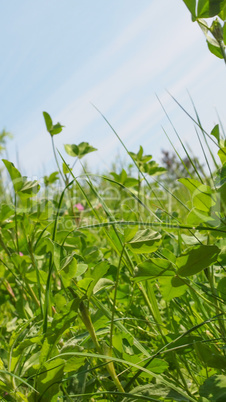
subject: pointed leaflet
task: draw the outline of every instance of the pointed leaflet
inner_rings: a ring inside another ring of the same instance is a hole
[[[43,112],[43,114],[46,126],[48,132],[50,132],[53,125],[52,120],[50,116],[47,112]]]
[[[39,185],[38,181],[34,180],[35,181],[29,181],[25,180],[28,178],[24,177],[23,178],[24,183],[22,187],[18,193],[19,197],[24,199],[32,197],[36,195],[40,189],[40,185]]]
[[[140,165],[145,163],[151,160],[152,159],[152,155],[143,155],[143,148],[141,145],[137,154],[136,154],[132,152],[128,152],[130,156],[131,156],[133,160],[135,160],[138,165],[140,166]]]
[[[96,264],[92,271],[91,275],[93,280],[89,287],[87,291],[87,297],[90,298],[93,292],[93,290],[95,286],[101,278],[105,277],[104,276],[107,272],[110,266],[109,262],[107,261],[101,261],[100,263]]]
[[[216,125],[215,125],[210,134],[214,136],[217,140],[217,141],[219,145],[220,137],[219,124],[218,124]]]
[[[60,274],[62,278],[63,284],[65,288],[71,285],[71,280],[76,276],[77,270],[77,261],[73,254],[66,258],[60,271]]]
[[[161,235],[157,232],[148,229],[144,230],[139,230],[130,242],[128,243],[130,248],[134,253],[138,254],[147,253],[151,253],[157,250],[160,245],[161,241]]]
[[[39,191],[40,187],[37,180],[33,181],[27,181],[27,177],[22,176],[18,169],[15,167],[13,163],[7,160],[3,159],[2,160],[6,167],[8,171],[12,181],[15,192],[22,198],[28,198],[33,196]]]
[[[51,136],[58,134],[61,132],[64,126],[62,126],[59,122],[54,125],[53,124],[52,120],[50,116],[47,112],[43,112],[43,114],[46,126],[47,131],[49,132]]]
[[[209,49],[211,53],[215,55],[217,57],[221,59],[223,59],[223,55],[220,47],[215,44],[213,40],[207,40],[207,44]]]
[[[185,4],[191,13],[193,18],[195,18],[196,10],[196,0],[183,0]]]
[[[199,245],[188,249],[179,257],[177,259],[176,263],[179,268],[177,274],[183,277],[190,276],[195,274],[199,272],[213,264],[217,261],[218,255],[220,253],[220,249],[216,246],[211,246]]]
[[[83,142],[77,145],[73,144],[72,145],[68,144],[65,144],[64,147],[67,154],[73,157],[77,157],[80,159],[86,155],[86,154],[96,151],[97,149],[93,147],[86,142]]]
[[[11,178],[14,188],[15,192],[19,191],[23,185],[23,182],[21,174],[16,168],[13,163],[7,160],[3,159],[2,160],[6,167]]]

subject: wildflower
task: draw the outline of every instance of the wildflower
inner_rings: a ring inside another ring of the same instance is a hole
[[[80,203],[78,203],[74,205],[74,209],[75,208],[79,211],[83,211],[84,210],[84,206]]]
[[[84,209],[84,206],[80,203],[78,203],[74,205],[75,211],[75,220],[78,227],[81,221],[81,213]]]

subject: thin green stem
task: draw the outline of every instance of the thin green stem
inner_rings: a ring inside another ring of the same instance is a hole
[[[117,269],[117,273],[115,283],[114,296],[112,310],[111,324],[110,329],[110,349],[112,349],[113,332],[114,324],[115,310],[117,295],[117,290],[119,282],[120,266],[121,266],[122,258],[124,251],[125,245],[123,245],[123,249],[122,249],[118,265]]]

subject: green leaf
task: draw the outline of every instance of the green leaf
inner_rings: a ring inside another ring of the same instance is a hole
[[[95,286],[100,279],[104,277],[104,276],[107,272],[110,266],[109,262],[107,261],[101,261],[100,263],[96,264],[92,271],[91,276],[92,274],[92,282],[89,287],[87,291],[87,297],[90,298],[93,292],[93,290]]]
[[[77,371],[84,363],[86,358],[81,356],[80,357],[76,356],[75,356],[67,360],[67,361],[64,368],[64,372],[68,372]]]
[[[204,383],[200,386],[199,390],[200,396],[205,397],[210,402],[225,402],[226,400],[226,376],[222,375],[215,375],[208,378],[206,379]]]
[[[187,353],[194,352],[194,344],[198,342],[202,341],[202,338],[198,336],[184,336],[179,339],[175,341],[174,340],[176,339],[176,335],[175,334],[171,334],[167,336],[167,340],[169,339],[170,342],[173,342],[172,345],[173,348],[175,348],[174,353],[180,354],[183,355]]]
[[[214,136],[217,140],[217,141],[219,145],[220,137],[219,124],[218,124],[216,125],[215,125],[210,134]]]
[[[219,281],[217,289],[221,298],[225,301],[226,301],[226,277],[224,277]]]
[[[67,166],[63,161],[62,167],[64,175],[65,174],[67,174],[71,172],[71,170],[68,164]]]
[[[52,136],[60,133],[62,130],[64,126],[63,126],[59,123],[58,123],[54,125],[53,126],[50,132],[50,133]]]
[[[209,49],[211,53],[215,55],[217,57],[221,59],[223,59],[222,51],[221,51],[220,47],[215,45],[213,42],[214,41],[207,40],[207,44]]]
[[[59,122],[54,125],[53,124],[52,120],[50,116],[47,112],[43,112],[43,114],[46,126],[47,131],[49,132],[51,136],[58,134],[61,132],[64,126],[62,126]]]
[[[223,40],[225,46],[226,44],[226,21],[223,26]],[[226,4],[225,6],[225,20],[226,18]]]
[[[120,174],[118,174],[114,172],[110,172],[110,173],[114,178],[114,179],[116,182],[121,184],[125,186],[126,187],[132,187],[138,185],[138,180],[132,177],[128,177],[128,176],[125,170],[123,168]]]
[[[197,354],[199,358],[203,363],[209,367],[215,368],[217,369],[224,370],[226,366],[226,357],[220,354],[217,349],[214,345],[208,345],[200,342],[194,344],[195,349]]]
[[[152,159],[152,155],[143,155],[143,148],[141,145],[137,154],[132,152],[128,152],[128,153],[132,158],[139,166],[146,163]]]
[[[52,120],[49,114],[48,113],[44,111],[43,114],[46,126],[47,131],[50,133],[51,130],[53,125]]]
[[[7,169],[13,184],[15,192],[18,192],[21,188],[23,185],[23,180],[21,174],[18,170],[14,165],[13,163],[5,159],[2,159],[2,160],[5,165]]]
[[[151,161],[149,162],[144,164],[143,168],[144,172],[150,175],[150,176],[163,174],[166,173],[167,170],[165,168],[161,167],[159,167],[158,163],[154,162],[156,161]]]
[[[176,263],[178,267],[178,275],[184,277],[193,275],[199,272],[213,264],[217,261],[218,254],[220,253],[220,249],[216,246],[212,245],[208,246],[202,245],[198,245],[188,249],[178,258]]]
[[[26,273],[25,276],[27,279],[29,281],[33,283],[37,283],[38,281],[36,270],[33,270]],[[44,271],[43,270],[39,270],[40,283],[43,285],[45,285],[47,281],[48,274]]]
[[[161,235],[157,232],[153,231],[149,229],[144,229],[146,230],[139,230],[130,242],[128,243],[130,248],[134,253],[138,254],[147,253],[151,253],[155,251],[159,248],[161,241]]]
[[[62,278],[63,284],[65,288],[71,285],[71,279],[72,279],[76,276],[77,270],[77,261],[72,254],[71,256],[67,257],[63,264],[63,266],[60,271],[60,274]]]
[[[219,225],[220,222],[216,215],[213,215],[212,217],[211,213],[208,213],[200,210],[196,208],[192,208],[190,212],[188,213],[187,218],[186,220],[188,225],[190,225],[195,226],[205,222],[214,227]]]
[[[194,18],[196,14],[196,0],[183,0],[185,4],[191,13]]]
[[[175,274],[174,273],[171,262],[167,260],[158,258],[152,258],[138,265],[135,269],[135,280],[142,280],[153,277],[151,278],[162,276],[172,276]]]
[[[10,163],[8,160],[2,159],[2,160],[6,167],[8,171],[12,181],[14,188],[15,192],[22,198],[29,198],[35,195],[39,191],[40,187],[38,181],[29,181],[25,180],[27,179],[26,177],[22,177],[21,174],[11,161]]]
[[[214,17],[214,16],[219,14],[220,13],[225,10],[225,0],[209,0],[209,10],[210,8],[209,15],[210,17]]]
[[[105,278],[101,278],[101,280],[100,278],[94,287],[93,290],[93,294],[95,294],[104,289],[114,286],[114,282],[112,280]]]
[[[80,159],[86,155],[86,154],[96,151],[97,149],[93,147],[86,142],[83,142],[77,145],[73,144],[72,145],[68,144],[65,144],[64,147],[67,154],[73,157],[77,157]]]
[[[40,188],[40,186],[37,180],[31,181],[26,181],[26,177],[23,177],[24,184],[23,185],[18,192],[18,195],[23,199],[29,198],[34,196],[39,192]]]
[[[88,266],[87,264],[79,263],[77,266],[76,278],[77,277],[78,277],[82,275],[84,273],[85,273],[88,267]]]
[[[219,16],[223,22],[224,21],[226,20],[226,3],[222,9],[222,10],[219,14]],[[224,40],[225,45],[226,43],[225,38]]]
[[[201,183],[197,180],[188,178],[182,178],[178,180],[178,181],[185,185],[189,190],[191,192],[193,201],[194,207],[200,210],[205,212],[209,212],[211,207],[215,205],[216,203],[216,197],[210,186],[205,185]]]
[[[210,18],[215,16],[219,14],[223,9],[225,4],[225,0],[200,0],[198,1],[197,16],[199,18]]]
[[[47,401],[53,401],[53,397],[57,395],[59,391],[59,387],[63,377],[64,367],[65,361],[62,359],[58,358],[53,361],[48,362],[43,365],[42,368],[41,372],[37,377],[36,384],[36,388],[40,395],[41,400],[42,398]]]
[[[48,185],[53,183],[58,180],[59,180],[59,173],[60,172],[56,171],[52,173],[48,176],[44,176],[44,182],[45,186],[49,186]]]
[[[174,287],[172,284],[172,277],[159,277],[158,280],[160,284],[160,290],[164,300],[167,301],[169,301],[176,297],[178,297],[184,294],[187,288],[187,286],[186,285],[178,287]]]
[[[45,238],[44,241],[44,242],[46,245],[47,246],[46,249],[47,252],[51,252],[56,269],[59,270],[60,268],[61,249],[61,246],[56,242],[49,238]]]
[[[180,277],[176,275],[176,276],[173,277],[171,281],[172,286],[175,287],[179,287],[184,286],[186,285],[185,281],[180,278]]]
[[[218,151],[218,155],[223,165],[224,164],[226,163],[226,147],[223,148]]]
[[[200,0],[198,1],[197,16],[199,18],[208,18],[209,10],[209,0]]]
[[[150,370],[157,374],[163,373],[164,371],[168,369],[168,365],[169,366],[167,362],[161,359],[156,358],[151,361],[151,363],[146,367]]]

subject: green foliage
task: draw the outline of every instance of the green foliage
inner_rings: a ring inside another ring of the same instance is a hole
[[[64,126],[62,126],[59,122],[54,125],[53,124],[52,120],[50,116],[47,112],[43,112],[44,120],[45,120],[46,128],[50,135],[53,136],[57,134],[61,133],[62,130]]]
[[[197,21],[199,25],[206,37],[208,47],[211,53],[220,58],[224,59],[226,64],[226,54],[225,50],[226,44],[225,25],[226,15],[226,7],[225,0],[183,0],[185,4],[190,12],[192,17],[192,22]],[[209,24],[202,18],[212,18],[218,16],[213,20],[211,25],[207,25]],[[222,22],[219,21],[218,17],[220,18]]]
[[[207,173],[197,158],[190,156],[184,145],[185,157],[164,152],[163,167],[159,166],[141,145],[137,153],[127,151],[136,169],[125,166],[107,176],[96,176],[86,173],[86,180],[82,179],[55,148],[54,136],[62,131],[63,126],[59,123],[54,125],[48,113],[43,112],[47,130],[51,136],[54,155],[58,170],[44,177],[44,189],[35,181],[30,181],[8,160],[2,159],[10,178],[10,184],[2,182],[2,188],[8,188],[0,208],[0,392],[3,401],[39,402],[64,400],[115,401],[135,400],[197,402],[226,401],[225,316],[226,286],[225,269],[226,257],[226,143],[218,124],[207,135],[197,120],[207,146],[207,138],[213,140],[218,149],[219,162],[210,151],[216,170]],[[221,1],[185,0],[194,21],[198,21],[208,38],[208,45],[214,53],[224,58],[225,28],[215,20],[210,28],[203,19],[218,15],[223,21],[226,13],[225,3]],[[64,146],[66,153],[75,158],[75,162],[96,149],[86,142]],[[2,133],[0,142],[4,143],[6,134]],[[152,177],[162,175],[161,182]],[[63,188],[57,185],[60,180]]]
[[[36,195],[40,189],[40,185],[39,185],[37,180],[31,181],[25,180],[28,178],[26,177],[22,177],[20,172],[16,169],[13,163],[4,159],[2,160],[6,167],[10,176],[16,194],[20,195],[18,196],[25,199],[26,198],[32,197]]]
[[[66,153],[71,156],[73,157],[76,157],[80,159],[86,155],[86,154],[96,151],[97,149],[89,145],[90,144],[86,142],[82,142],[81,144],[75,145],[76,144],[70,145],[68,144],[64,145]]]

